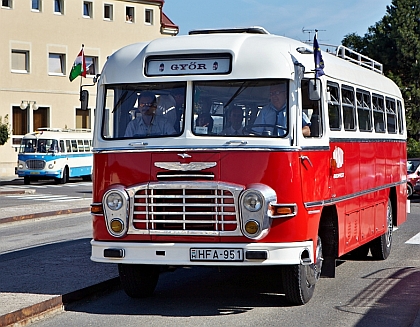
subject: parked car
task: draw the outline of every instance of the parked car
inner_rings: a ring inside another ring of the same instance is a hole
[[[420,158],[412,158],[407,160],[407,197],[411,197],[414,194],[420,194],[420,182],[416,187],[416,183],[420,181]]]

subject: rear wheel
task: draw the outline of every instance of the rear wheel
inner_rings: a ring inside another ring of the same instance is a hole
[[[371,253],[373,258],[377,260],[386,260],[389,255],[391,251],[392,240],[393,224],[393,219],[392,204],[389,198],[388,201],[386,216],[386,220],[387,228],[385,234],[384,234],[370,242],[370,247]]]
[[[133,298],[141,298],[148,297],[152,295],[158,282],[160,267],[156,265],[146,265],[124,264],[118,264],[119,274],[120,279],[122,287],[127,295]]]
[[[286,298],[287,301],[293,304],[302,305],[308,302],[312,298],[317,280],[320,278],[323,258],[322,253],[322,247],[321,240],[318,236],[318,241],[316,251],[316,260],[315,264],[303,265],[284,266],[282,270],[282,280]]]

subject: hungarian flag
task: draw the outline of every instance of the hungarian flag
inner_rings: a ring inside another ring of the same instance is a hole
[[[323,75],[325,74],[323,70],[324,66],[324,62],[322,57],[321,50],[318,43],[317,36],[317,32],[316,32],[314,37],[313,46],[314,57],[315,65],[315,77],[318,78]]]
[[[84,51],[82,47],[72,67],[69,77],[70,82],[71,82],[77,77],[80,75],[84,77],[86,77],[86,64],[85,60]]]

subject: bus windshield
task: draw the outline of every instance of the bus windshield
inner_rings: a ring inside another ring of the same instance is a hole
[[[46,139],[28,138],[30,139],[23,138],[21,144],[19,151],[19,153],[38,153],[57,152],[59,151],[58,144],[57,140],[53,139]]]
[[[284,80],[225,80],[221,81],[198,81],[194,83],[192,105],[188,106],[185,100],[186,83],[134,84],[109,85],[106,89],[102,131],[103,139],[144,138],[150,138],[182,135],[186,120],[191,119],[192,133],[197,136],[232,136],[283,137],[288,135],[289,116],[288,111],[288,83]]]

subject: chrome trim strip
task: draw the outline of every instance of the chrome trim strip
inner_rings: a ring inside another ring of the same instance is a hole
[[[401,185],[406,183],[406,181],[400,181],[394,183],[388,184],[370,189],[339,197],[330,199],[310,202],[305,202],[304,205],[306,209],[322,206],[330,205],[345,201],[351,199],[364,195],[365,195],[378,191],[390,188],[391,187]]]
[[[169,175],[163,174],[157,174],[157,178],[159,179],[163,179],[182,178],[199,178],[210,179],[214,179],[214,174],[167,174]]]

